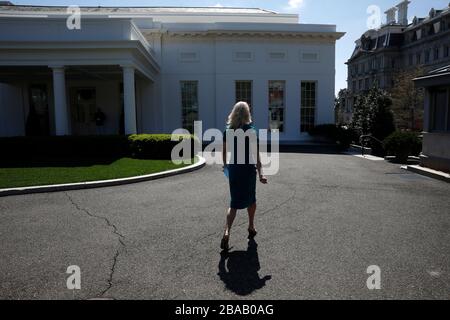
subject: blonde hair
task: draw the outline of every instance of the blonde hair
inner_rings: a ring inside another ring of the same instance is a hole
[[[245,102],[241,101],[237,103],[236,103],[233,108],[228,118],[227,124],[229,125],[230,129],[237,129],[241,128],[246,124],[250,124],[252,121],[249,105]]]

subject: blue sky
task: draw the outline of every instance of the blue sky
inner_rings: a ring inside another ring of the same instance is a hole
[[[16,4],[47,5],[52,5],[127,6],[212,6],[217,5],[237,7],[257,7],[274,11],[300,14],[300,23],[336,24],[339,31],[347,32],[346,36],[338,41],[336,53],[336,92],[346,87],[347,69],[345,63],[350,56],[354,48],[354,41],[359,38],[361,34],[367,30],[367,21],[370,15],[367,10],[370,5],[377,5],[381,10],[381,20],[385,22],[384,11],[397,4],[400,0],[292,0],[247,1],[227,0],[167,0],[163,1],[141,0],[99,0],[95,1],[83,0],[68,0],[56,1],[40,0],[36,1],[32,0],[19,1],[15,0],[9,0]],[[430,8],[441,9],[447,7],[449,3],[448,0],[412,0],[410,5],[409,20],[416,16],[422,17],[428,15]]]

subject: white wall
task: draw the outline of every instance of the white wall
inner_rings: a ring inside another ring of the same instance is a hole
[[[15,86],[7,84],[0,83],[0,136],[20,136],[25,134],[25,117],[24,113],[23,104],[22,90],[21,86]]]
[[[131,40],[136,37],[132,26],[131,19],[98,19],[85,17],[81,19],[81,29],[77,30],[69,30],[66,25],[66,18],[24,18],[2,17],[0,20],[0,41],[96,41]]]
[[[300,81],[318,81],[316,123],[334,123],[334,111],[335,43],[310,43],[295,39],[215,38],[211,37],[195,38],[169,37],[164,36],[162,42],[162,58],[164,122],[164,128],[168,133],[181,126],[181,103],[180,80],[199,80],[199,110],[204,129],[213,128],[223,129],[228,114],[235,101],[235,80],[253,80],[253,103],[255,123],[258,128],[268,128],[268,80],[286,80],[285,132],[280,137],[284,140],[297,140],[308,139],[308,135],[300,134]],[[234,51],[248,51],[253,53],[253,60],[244,62],[232,60]],[[300,56],[302,52],[319,53],[319,62],[302,62]],[[198,59],[191,62],[180,62],[181,52],[196,52]],[[287,58],[283,61],[273,61],[268,58],[270,52],[286,52]]]

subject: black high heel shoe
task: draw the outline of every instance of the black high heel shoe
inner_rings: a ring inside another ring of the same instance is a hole
[[[229,251],[229,236],[223,236],[223,239],[222,237],[220,248],[225,251]]]
[[[255,230],[248,229],[248,234],[249,232],[248,239],[254,239],[256,236],[258,232]]]

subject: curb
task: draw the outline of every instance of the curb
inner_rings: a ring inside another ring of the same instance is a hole
[[[94,181],[64,184],[52,185],[36,186],[0,189],[0,197],[15,195],[20,195],[38,193],[56,192],[61,191],[78,190],[122,185],[135,183],[154,180],[187,173],[201,169],[206,165],[206,159],[200,156],[197,156],[199,160],[197,163],[183,168],[170,170],[162,172],[139,176],[115,179],[107,180]]]
[[[419,166],[420,165],[408,165],[406,166],[402,166],[402,169],[416,173],[431,178],[443,181],[449,183],[450,183],[450,174]]]

